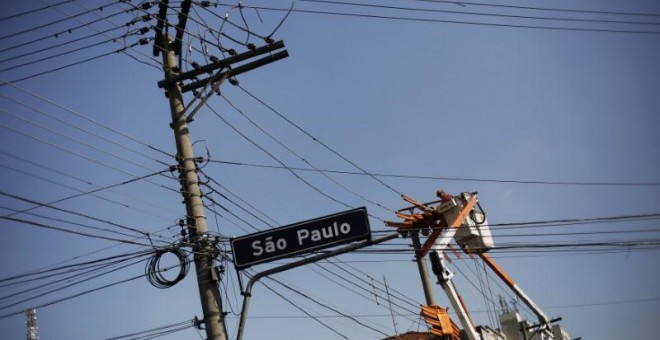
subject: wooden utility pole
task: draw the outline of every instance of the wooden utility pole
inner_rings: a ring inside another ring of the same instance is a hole
[[[173,130],[176,142],[179,177],[187,213],[187,222],[191,243],[192,241],[198,287],[203,311],[203,320],[208,340],[226,340],[227,338],[221,302],[221,297],[217,280],[213,280],[213,248],[208,236],[208,229],[195,161],[186,115],[184,109],[183,95],[179,84],[175,82],[165,88],[170,105],[172,121],[171,126]],[[178,69],[175,52],[171,42],[165,33],[160,44],[164,49],[162,54],[165,79],[174,79],[178,74]]]

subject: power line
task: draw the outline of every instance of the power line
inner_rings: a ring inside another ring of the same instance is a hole
[[[49,171],[67,178],[69,178],[88,185],[93,185],[93,183],[65,172],[54,169],[32,161],[19,156],[14,155],[1,150],[0,149],[0,153],[6,156],[26,163],[45,170]]]
[[[269,290],[290,304],[294,307],[302,312],[309,317],[313,319],[320,324],[334,333],[338,335],[343,338],[348,340],[349,338],[340,332],[336,329],[328,325],[315,316],[305,310],[301,307],[296,304],[291,300],[287,298],[282,294],[278,292],[263,282],[262,285]]]
[[[71,34],[81,28],[96,23],[100,21],[105,20],[109,17],[112,17],[126,12],[126,11],[113,14],[109,16],[99,18],[90,22],[81,22],[81,24],[77,26],[71,27],[55,33],[44,36],[28,41],[15,45],[7,47],[0,49],[0,52],[4,52],[36,43],[45,40],[52,38],[57,38],[61,35],[66,34]],[[118,26],[114,29],[124,27],[122,26]]]
[[[49,167],[40,164],[15,155],[10,154],[0,150],[0,154],[1,154],[31,165],[77,181],[84,184],[93,186],[96,184],[89,181]],[[67,188],[83,194],[84,191],[76,188],[53,180],[49,177],[44,177],[32,174],[24,170],[15,169],[15,168],[4,165],[0,165],[0,167],[6,168],[19,173],[24,176],[35,178],[51,183],[55,185]],[[120,206],[128,208],[163,219],[167,220],[167,218],[161,215],[138,208],[134,206],[130,205],[123,201],[119,202],[96,194],[90,194],[92,196]],[[131,200],[158,208],[164,211],[170,211],[169,209],[158,205],[151,202],[142,200],[133,195],[129,195],[109,189],[107,191]]]
[[[327,262],[354,278],[363,283],[374,288],[374,294],[377,287],[372,282],[376,282],[384,286],[384,282],[380,282],[380,281],[350,265],[340,266],[336,263],[332,262]],[[390,294],[390,295],[403,303],[407,304],[413,307],[418,307],[418,303],[404,294],[400,292],[395,289],[391,289],[394,294]],[[346,267],[350,268],[358,272],[366,277],[372,281],[370,282],[347,270]],[[386,291],[379,287],[378,290],[382,293],[386,293]],[[405,310],[410,311],[402,306],[395,304],[396,306]],[[336,261],[341,263],[341,261]]]
[[[543,26],[497,23],[479,22],[459,20],[436,19],[432,18],[391,16],[371,14],[342,12],[315,10],[293,9],[293,12],[305,14],[315,14],[336,16],[345,17],[351,17],[375,19],[381,19],[399,21],[404,21],[424,23],[441,23],[467,25],[490,27],[515,28],[526,29],[547,30],[566,31],[589,32],[614,33],[641,34],[655,35],[660,34],[660,31],[628,30],[591,28],[577,27]],[[258,10],[262,10],[280,12],[288,11],[288,9],[274,7],[258,6],[246,6],[246,8],[252,8]]]
[[[392,187],[377,177],[372,175],[364,169],[331,147],[327,144],[315,137],[300,126],[289,119],[284,115],[274,108],[266,103],[261,99],[256,96],[244,88],[242,86],[238,85],[239,88],[249,96],[258,102],[269,110],[288,123],[305,135],[347,163],[359,170],[364,174],[370,177],[391,191],[397,194],[397,195],[401,195],[402,193]]]
[[[373,205],[390,212],[394,212],[394,210],[386,207],[379,203],[367,198],[363,195],[347,187],[330,176],[325,172],[323,172],[302,156],[263,128],[230,101],[226,96],[222,95],[222,98],[237,112],[256,128],[286,150],[322,175],[336,185],[347,192]]]
[[[213,160],[212,159],[208,162],[220,164],[251,167],[277,169],[284,169],[288,168],[299,171],[333,173],[338,174],[390,178],[414,179],[427,180],[440,180],[453,181],[498,183],[521,184],[552,185],[594,186],[660,186],[660,182],[592,182],[570,181],[535,181],[496,179],[461,177],[429,176],[413,175],[357,172],[340,170],[293,167],[283,167],[283,166],[231,161]]]
[[[116,159],[124,161],[133,165],[140,168],[150,171],[156,171],[153,169],[148,167],[122,156],[112,152],[107,151],[91,144],[66,134],[58,131],[48,126],[41,124],[39,124],[27,118],[17,115],[11,113],[5,110],[0,109],[0,113],[7,115],[17,120],[19,120],[29,125],[36,127],[53,134],[64,138],[68,140],[89,148]],[[163,162],[162,161],[161,164],[168,165]],[[0,97],[4,97],[4,96],[0,94]]]
[[[49,141],[41,139],[37,137],[32,135],[8,126],[0,124],[0,128],[3,128],[26,137],[30,138],[40,143],[46,144],[59,150],[76,156],[91,162],[95,164],[100,165],[107,168],[130,176],[135,178],[139,177],[139,176],[104,162],[100,161],[77,152],[73,151]],[[165,189],[178,193],[178,191],[174,189],[154,182],[150,180],[146,179],[146,181],[152,184]],[[156,175],[167,171],[163,171],[155,174]]]
[[[93,9],[75,14],[68,17],[63,18],[56,20],[43,24],[36,26],[17,32],[12,33],[2,36],[0,36],[0,40],[2,40],[20,35],[53,25],[84,15],[93,12],[103,10],[107,5],[103,5]],[[116,13],[112,14],[112,16],[127,12],[125,11],[121,11]]]
[[[93,260],[55,267],[41,270],[37,270],[24,273],[3,278],[0,278],[0,283],[3,283],[0,288],[28,282],[42,280],[49,277],[61,275],[72,272],[81,270],[100,265],[105,265],[107,262],[127,258],[133,258],[136,256],[142,256],[149,255],[153,253],[152,249],[126,253]],[[42,276],[34,277],[41,274]]]
[[[204,172],[201,168],[199,173],[202,173],[208,180],[228,193],[237,199],[251,209],[257,212],[262,216],[275,224],[278,226],[282,225],[264,212],[248,202],[246,200],[239,196],[234,192],[230,190]],[[273,224],[267,223],[270,227]]]
[[[330,310],[349,319],[362,326],[380,334],[388,337],[388,334],[374,327],[368,325],[356,318],[355,318],[332,307],[322,303],[304,293],[303,293],[280,281],[271,277],[267,278],[277,283],[288,290],[299,295],[316,304],[322,307]]]
[[[488,4],[462,1],[458,2],[447,0],[409,0],[414,1],[432,3],[441,3],[457,5],[467,5],[489,7],[533,10],[544,11],[567,12],[579,13],[602,14],[616,15],[637,16],[647,16],[660,17],[660,14],[652,13],[631,12],[615,11],[584,10],[580,9],[553,8],[512,5],[498,4]]]
[[[70,127],[85,133],[103,141],[104,141],[128,151],[154,161],[162,165],[168,165],[160,160],[150,156],[133,148],[131,148],[121,143],[115,141],[109,138],[102,136],[97,133],[90,131],[78,125],[71,123],[67,120],[56,116],[52,114],[39,109],[25,103],[16,99],[0,94],[0,96],[17,104],[29,109],[42,115],[48,118],[59,122],[62,124]]]
[[[5,300],[10,299],[14,302],[9,302],[0,308],[2,310],[33,300],[65,290],[72,287],[118,271],[144,261],[144,256],[152,252],[150,251],[140,254],[126,254],[127,256],[117,257],[111,261],[105,261],[87,266],[68,269],[60,272],[29,279],[11,282],[10,284],[19,284],[17,287],[24,290],[17,292],[13,292],[1,298],[0,300]],[[61,276],[67,274],[68,276],[51,280],[46,280],[47,278]],[[26,294],[30,294],[18,301],[17,298]],[[25,285],[32,281],[39,285]]]
[[[20,175],[40,180],[61,187],[80,193],[83,193],[84,191],[74,187],[53,180],[49,178],[33,174],[26,171],[2,164],[0,164],[0,168],[4,168],[14,172]],[[125,208],[129,208],[130,206],[124,203],[109,199],[105,197],[93,193],[89,195],[91,196],[105,201]]]
[[[47,5],[47,6],[22,12],[16,14],[10,15],[0,18],[0,21],[3,21],[34,13],[58,6],[68,3],[76,1],[77,0],[66,0],[53,4]]]
[[[376,302],[362,293],[354,290],[328,277],[327,276],[312,269],[317,274],[347,290],[352,292],[368,300],[377,303],[379,306],[378,300],[379,296],[382,300],[386,300],[375,291],[375,286],[371,285],[374,289],[374,291],[372,291],[358,284],[358,283],[332,271],[325,267],[317,264],[318,267],[339,278],[353,285],[369,294],[373,294],[376,299]],[[392,304],[397,307],[405,311],[411,313],[416,312],[394,302]],[[410,305],[414,307],[419,307],[416,303],[409,302],[397,297],[401,301]],[[350,275],[356,277],[360,281],[367,283],[366,281],[362,280],[358,276]],[[386,305],[380,305],[384,308],[389,309]],[[383,293],[382,289],[378,289]]]
[[[83,192],[73,195],[69,196],[47,203],[37,203],[36,202],[37,206],[21,211],[22,212],[30,211],[37,208],[41,206],[47,206],[49,207],[55,204],[75,198],[93,194],[97,192],[133,183],[141,180],[145,180],[150,177],[156,176],[169,171],[169,169],[166,170],[158,171],[153,173],[141,176],[135,176],[135,178],[118,183],[102,187],[92,190]],[[138,232],[143,234],[145,233],[136,229],[130,228],[130,230]],[[6,193],[0,192],[0,194],[6,195]],[[29,201],[26,199],[22,199],[20,200]],[[17,196],[10,196],[15,198],[19,196]],[[30,202],[34,204],[34,201]]]
[[[138,50],[125,50],[120,52],[134,60],[138,62],[159,70],[161,70],[160,63],[155,58],[148,55]],[[152,16],[151,14],[147,14],[141,17],[137,17],[125,25],[129,26],[138,22],[143,21],[147,22],[151,20]],[[107,17],[101,17],[98,13],[94,12],[94,13],[99,19],[107,22],[117,27],[117,24],[112,21]],[[152,63],[139,59],[128,52],[131,51],[146,57]],[[88,27],[92,30],[97,32],[101,32],[89,23],[83,23],[83,25]],[[88,9],[78,2],[74,4],[84,9]],[[76,18],[75,20],[82,23],[82,21]],[[108,37],[107,33],[102,35]],[[58,11],[63,12],[59,8]]]
[[[349,208],[353,208],[352,206],[326,193],[300,176],[293,170],[287,167],[280,159],[275,156],[270,152],[260,145],[251,139],[246,135],[229,122],[223,117],[214,109],[210,105],[206,104],[207,107],[220,119],[228,126],[247,141],[259,149],[271,158],[277,162],[283,167],[285,168],[297,178],[309,187],[323,196],[345,207]]]
[[[34,306],[31,308],[42,308],[66,301],[95,292],[101,290],[132,281],[141,278],[145,276],[145,274],[141,274],[136,276],[135,276],[119,281],[108,284],[71,295]],[[17,311],[5,313],[0,315],[0,319],[22,314],[25,311],[22,309]]]
[[[258,216],[251,211],[245,208],[241,205],[228,198],[227,196],[221,193],[211,186],[211,185],[207,183],[203,185],[211,190],[214,193],[220,196],[226,200],[228,202],[237,207],[249,215],[253,217],[271,228],[275,226]],[[258,231],[261,230],[255,227],[254,227],[252,227]],[[223,211],[225,208],[218,204],[217,205],[223,208]],[[204,175],[208,178],[206,174]],[[215,201],[213,201],[214,203],[215,205]]]
[[[54,202],[48,203],[43,203],[39,202],[26,198],[0,191],[0,195],[8,197],[36,205],[36,206],[16,212],[11,214],[0,216],[1,217],[9,217],[13,216],[30,211],[39,207],[44,207],[66,213],[72,214],[77,216],[82,217],[99,222],[118,227],[122,229],[132,231],[138,233],[147,237],[147,233],[137,229],[113,222],[105,220],[92,216],[66,209],[53,206]]]
[[[557,21],[580,22],[605,23],[623,24],[656,25],[660,25],[660,22],[645,22],[635,21],[613,20],[589,19],[585,18],[547,17],[520,15],[507,14],[474,12],[464,11],[446,10],[426,8],[419,8],[383,5],[363,3],[355,3],[342,1],[326,0],[302,0],[303,2],[328,4],[353,7],[371,8],[393,10],[430,13],[436,13],[455,14],[506,18],[540,20]]]
[[[125,339],[129,340],[134,340],[152,338],[172,334],[190,328],[195,327],[195,320],[188,320],[179,322],[161,326],[149,329],[126,334],[103,339],[106,340],[121,340]]]
[[[145,273],[125,279],[87,290],[77,293],[61,298],[37,305],[30,306],[33,308],[41,308],[49,306],[66,301],[95,292],[101,290],[132,281],[146,276],[148,274]],[[0,315],[0,319],[1,319],[24,313],[24,308],[18,311],[10,312]],[[124,267],[120,267],[98,275],[89,279],[84,280],[87,281],[96,278],[102,275],[106,275],[119,270]],[[175,267],[179,264],[162,269],[161,271],[166,271]]]
[[[67,68],[79,65],[105,57],[111,55],[116,54],[135,47],[141,45],[145,45],[150,42],[150,38],[142,38],[137,42],[119,49],[109,52],[98,55],[74,62],[61,66],[47,70],[27,76],[9,81],[15,83],[30,79],[48,74]],[[6,82],[0,85],[0,87],[6,85]]]
[[[91,123],[137,143],[167,156],[171,159],[175,158],[173,155],[151,145],[134,137],[93,119],[81,113],[57,103],[52,100],[24,88],[13,83],[13,82],[0,79],[0,86],[8,85],[22,92],[47,103]]]
[[[147,33],[148,29],[135,29],[131,31],[127,32],[120,36],[113,37],[102,41],[90,44],[47,56],[35,60],[24,62],[23,63],[0,69],[0,72],[3,72],[31,65],[52,59],[68,55],[95,47],[97,47],[117,40],[121,40],[126,38],[132,35],[139,35]],[[14,58],[11,60],[15,60],[18,58]]]
[[[64,46],[91,38],[101,34],[107,33],[122,28],[120,27],[113,27],[106,30],[88,35],[55,45],[53,45],[36,50],[29,52],[24,53],[19,55],[13,56],[0,60],[0,64],[9,61],[17,60],[17,59],[29,56],[46,51]]]
[[[42,224],[37,222],[22,219],[6,216],[0,216],[0,219],[2,219],[10,221],[42,228],[64,232],[87,237],[118,242],[122,243],[138,245],[144,246],[148,246],[148,244],[145,244],[128,240],[126,240],[97,235],[87,233],[78,231],[70,230],[64,228]],[[110,232],[121,233],[115,231],[105,230]],[[89,228],[97,229],[99,228],[90,227]],[[122,234],[128,236],[132,235]]]
[[[0,298],[0,300],[15,299],[20,296],[30,293],[31,295],[18,301],[15,301],[7,305],[0,307],[0,310],[48,295],[52,294],[97,278],[134,265],[145,260],[141,256],[134,256],[127,258],[120,259],[107,263],[98,264],[87,268],[81,268],[60,273],[48,275],[43,277],[29,280],[24,280],[23,282],[37,281],[39,285],[27,287],[23,283],[19,287],[24,290],[17,292],[13,292]],[[62,275],[76,273],[66,277],[44,282],[46,278],[50,277]],[[88,277],[87,276],[103,270],[107,271]],[[127,264],[123,263],[138,259]],[[111,268],[118,265],[122,265],[116,268]],[[39,292],[45,290],[42,288],[48,288],[43,292]]]
[[[28,278],[32,276],[65,270],[78,270],[75,268],[83,268],[92,265],[119,258],[127,257],[144,254],[145,255],[153,253],[153,249],[150,248],[146,250],[138,250],[144,248],[141,246],[132,249],[119,255],[115,255],[103,258],[74,263],[66,265],[68,263],[114,248],[121,246],[121,244],[113,244],[108,246],[89,252],[69,258],[69,259],[61,261],[35,269],[31,271],[4,278],[0,278],[0,283],[23,279]],[[52,219],[52,220],[79,225],[75,223],[58,219]],[[15,285],[14,283],[0,285],[0,287]],[[43,218],[45,217],[34,214],[29,214],[29,215]],[[150,233],[150,235],[156,235],[161,231],[156,231],[158,232]],[[139,239],[137,237],[131,240]]]

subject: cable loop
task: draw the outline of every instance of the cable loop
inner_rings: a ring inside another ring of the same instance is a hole
[[[187,257],[187,254],[177,247],[169,247],[167,248],[163,248],[157,249],[153,256],[147,261],[145,269],[147,279],[154,287],[162,289],[169,288],[175,285],[183,279],[187,275],[189,268],[189,264],[190,262]],[[161,258],[164,254],[173,254],[178,258],[179,262],[178,266],[179,268],[179,274],[172,280],[167,279],[162,273],[177,266],[172,266],[164,268],[161,268],[160,262]]]

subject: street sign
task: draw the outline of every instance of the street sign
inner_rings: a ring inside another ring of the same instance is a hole
[[[232,250],[236,267],[240,269],[246,268],[256,264],[267,262],[277,259],[327,248],[360,240],[370,239],[371,234],[366,207],[355,209],[326,216],[240,237],[231,240]]]

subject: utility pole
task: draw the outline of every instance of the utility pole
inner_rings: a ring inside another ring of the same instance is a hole
[[[193,245],[194,260],[200,297],[203,311],[203,320],[208,340],[227,340],[224,316],[221,307],[221,297],[218,285],[213,275],[213,248],[207,235],[208,229],[195,161],[186,115],[184,109],[183,95],[179,83],[173,83],[166,88],[166,94],[169,99],[172,121],[171,126],[173,130],[176,142],[179,177],[187,213],[187,222],[190,238]],[[162,53],[165,79],[173,79],[178,73],[178,69],[175,52],[167,34],[163,34],[161,44],[165,49]]]
[[[158,82],[158,86],[164,89],[170,105],[171,115],[171,126],[175,139],[177,151],[176,157],[182,194],[186,208],[186,223],[193,252],[198,286],[207,340],[227,340],[227,334],[220,291],[218,283],[219,277],[214,266],[214,247],[208,233],[208,228],[194,153],[188,124],[193,121],[193,117],[225,80],[237,82],[233,77],[289,56],[287,50],[275,52],[284,47],[284,43],[267,38],[265,47],[247,46],[249,50],[239,54],[232,52],[229,57],[221,60],[212,58],[211,63],[183,73],[177,63],[177,55],[180,60],[186,23],[193,4],[192,0],[183,0],[178,11],[178,23],[175,27],[176,33],[173,39],[168,34],[169,27],[168,18],[169,0],[159,0],[153,54],[156,58],[161,53],[164,73],[164,79]],[[187,112],[183,100],[183,93],[201,88],[206,89],[210,84],[212,89],[191,112]],[[259,59],[233,67],[233,65],[261,55],[267,55]],[[205,74],[212,74],[204,79],[197,79]]]
[[[429,278],[428,269],[424,257],[420,256],[421,252],[421,244],[419,236],[419,231],[413,229],[410,234],[415,252],[415,257],[417,264],[426,300],[426,305],[436,305],[436,303],[433,292],[432,288],[432,284]]]

